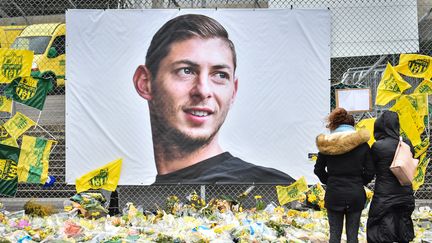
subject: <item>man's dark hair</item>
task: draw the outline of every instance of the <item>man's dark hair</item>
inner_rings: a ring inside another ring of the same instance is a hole
[[[157,32],[153,37],[149,48],[148,49],[146,57],[146,64],[153,78],[156,76],[158,71],[161,60],[168,55],[171,45],[176,42],[187,40],[194,37],[199,37],[204,39],[215,38],[220,38],[228,44],[233,56],[234,70],[236,69],[236,54],[234,44],[229,38],[227,31],[220,23],[213,19],[204,15],[192,14],[188,14],[186,15],[182,15],[172,19],[165,23]]]

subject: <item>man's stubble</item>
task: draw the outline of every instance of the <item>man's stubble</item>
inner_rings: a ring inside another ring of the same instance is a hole
[[[176,114],[182,107],[174,107],[163,98],[164,94],[157,89],[157,86],[154,86],[153,93],[153,99],[149,102],[152,136],[156,162],[159,158],[165,161],[173,161],[177,159],[180,159],[197,151],[208,145],[215,137],[219,131],[225,119],[228,112],[228,108],[222,116],[222,119],[212,133],[205,137],[194,137],[178,129],[170,123],[168,118],[169,114]]]

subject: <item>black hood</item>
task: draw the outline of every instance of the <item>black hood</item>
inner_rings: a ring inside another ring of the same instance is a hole
[[[398,115],[396,112],[390,111],[384,111],[379,118],[375,121],[374,126],[374,136],[376,140],[383,139],[386,137],[390,137],[392,138],[399,139],[400,133],[400,127]]]

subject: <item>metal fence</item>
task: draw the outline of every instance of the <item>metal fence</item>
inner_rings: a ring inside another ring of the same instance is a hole
[[[96,0],[92,1],[84,0],[2,0],[0,4],[0,26],[2,31],[0,35],[0,47],[31,48],[38,49],[36,67],[40,71],[49,70],[55,86],[54,90],[50,92],[42,114],[24,106],[16,105],[15,110],[24,113],[34,119],[39,119],[40,127],[26,132],[31,135],[44,136],[48,133],[55,137],[59,143],[50,158],[49,174],[54,176],[57,181],[52,187],[43,188],[39,185],[29,184],[19,184],[16,198],[64,198],[71,197],[75,192],[75,186],[65,184],[65,90],[63,82],[64,78],[65,52],[65,33],[61,29],[61,23],[65,23],[65,10],[70,9],[130,9],[173,8],[322,8],[330,8],[334,22],[341,17],[356,17],[356,9],[348,6],[355,0],[344,1],[316,0],[298,0],[294,1],[282,0]],[[334,87],[339,83],[364,87],[371,87],[374,95],[385,64],[389,62],[393,65],[397,64],[399,54],[393,50],[388,50],[388,55],[378,55],[343,57],[336,57],[331,59],[331,82]],[[165,186],[119,186],[118,191],[121,206],[130,201],[148,208],[154,208],[155,204],[162,205],[168,196],[173,195],[184,197],[194,190],[209,198],[222,194],[229,195],[237,195],[246,189],[250,185],[213,185],[209,186],[189,185],[170,185]],[[417,16],[420,54],[432,55],[432,2],[428,0],[409,1],[399,0],[392,1],[380,0],[367,0],[362,2],[373,4],[393,4],[401,10],[412,11],[411,15]],[[33,40],[28,37],[19,42],[14,39],[24,26],[45,23],[58,23],[54,25],[40,25],[34,29],[34,33],[41,33],[51,31],[51,38]],[[431,165],[429,165],[424,185],[420,189],[416,194],[416,199],[432,199],[432,184]],[[261,194],[267,201],[276,201],[274,185],[257,185],[252,194]],[[386,108],[375,107],[370,114],[360,114],[357,120],[367,115],[374,115],[379,114],[381,110]],[[365,23],[358,22],[353,32],[367,27]],[[380,22],[386,16],[374,16],[376,22]],[[332,4],[348,4],[339,8],[332,8]],[[369,46],[354,46],[349,48],[365,49]],[[376,32],[380,30],[369,29],[370,32]],[[334,34],[334,30],[339,26],[332,26]],[[430,157],[431,148],[427,152]]]

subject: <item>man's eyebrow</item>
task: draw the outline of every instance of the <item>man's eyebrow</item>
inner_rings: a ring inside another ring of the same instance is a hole
[[[194,67],[194,68],[199,67],[199,64],[190,60],[186,59],[182,59],[184,60],[179,60],[172,63],[171,65],[174,66],[178,65],[185,64],[189,66]],[[211,67],[214,69],[227,69],[231,70],[233,69],[230,65],[224,64],[218,64]]]
[[[232,67],[228,65],[224,64],[220,64],[218,65],[213,65],[212,68],[217,69],[227,69],[232,70]]]
[[[185,59],[183,60],[179,60],[172,63],[172,67],[173,66],[184,64],[188,65],[189,66],[196,67],[200,66],[198,64],[192,61]]]

